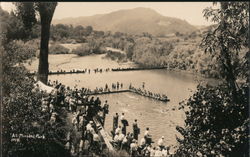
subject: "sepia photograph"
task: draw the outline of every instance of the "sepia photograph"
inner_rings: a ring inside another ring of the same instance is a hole
[[[11,1],[0,3],[0,29],[1,35],[0,54],[0,91],[1,109],[0,130],[1,134],[0,143],[0,157],[250,157],[249,150],[250,133],[249,128],[249,68],[250,55],[249,48],[249,16],[250,2],[245,1],[199,2],[152,2],[128,2],[124,1],[102,2],[26,2]]]

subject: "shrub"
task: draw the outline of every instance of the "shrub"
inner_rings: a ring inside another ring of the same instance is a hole
[[[54,44],[53,46],[52,44],[49,50],[49,53],[52,54],[68,54],[69,53],[69,49],[59,44]]]
[[[80,56],[84,56],[88,55],[92,53],[92,51],[88,43],[83,43],[85,44],[80,44],[82,45],[72,50],[72,53],[76,54]]]
[[[72,53],[76,54],[80,56],[84,56],[92,54],[101,54],[106,53],[106,49],[103,46],[99,45],[95,45],[88,43],[82,43],[84,44],[80,44],[82,45],[72,50]]]
[[[239,157],[248,155],[248,133],[249,129],[248,126],[249,120],[248,116],[249,92],[249,87],[246,85],[242,85],[237,92],[236,99],[233,99],[233,95],[230,89],[224,84],[223,85],[213,86],[198,86],[197,91],[186,103],[182,103],[180,108],[184,108],[186,113],[185,128],[179,127],[175,128],[183,135],[183,139],[177,138],[180,144],[180,146],[176,154],[178,156],[226,156],[233,157],[237,156]]]

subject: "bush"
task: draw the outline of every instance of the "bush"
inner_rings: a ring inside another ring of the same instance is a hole
[[[82,45],[72,50],[72,53],[76,54],[80,56],[84,56],[92,54],[101,54],[106,53],[106,49],[100,45],[99,46],[95,45],[94,46],[89,43],[82,43],[84,44],[80,44]]]
[[[91,51],[89,44],[88,46],[88,43],[83,43],[85,44],[80,44],[82,45],[72,50],[72,53],[76,54],[80,56],[84,56],[88,55],[92,53],[92,49]]]
[[[183,135],[183,139],[177,138],[180,144],[180,146],[176,154],[178,156],[222,156],[233,157],[237,156],[239,157],[248,156],[249,152],[248,139],[249,128],[248,127],[249,120],[248,116],[249,102],[249,87],[246,85],[242,85],[237,92],[237,95],[233,95],[230,89],[225,85],[225,84],[214,87],[206,85],[206,87],[198,86],[197,91],[186,103],[181,103],[181,108],[184,108],[186,113],[185,128],[179,127],[175,128]]]
[[[52,54],[68,54],[69,53],[69,49],[59,44],[54,44],[53,46],[52,44],[49,50],[49,53]]]
[[[60,108],[55,111],[59,114],[59,118],[63,120],[54,127],[50,125],[47,118],[49,113],[45,113],[41,111],[41,101],[43,93],[36,90],[34,85],[35,83],[34,76],[29,75],[28,71],[22,64],[34,56],[35,48],[29,43],[25,43],[21,41],[13,41],[11,42],[5,43],[0,46],[3,60],[2,64],[3,68],[3,83],[2,87],[3,99],[3,108],[2,112],[3,120],[2,122],[3,146],[2,152],[3,156],[14,157],[34,156],[38,157],[53,156],[66,156],[67,154],[61,141],[58,140],[64,139],[65,135],[64,133],[66,129],[65,126],[66,113]],[[18,138],[19,134],[28,135],[35,135],[37,134],[46,137],[41,139],[37,138]],[[13,139],[19,140],[19,142],[13,141]]]
[[[123,61],[124,60],[128,57],[125,56],[127,55],[119,52],[108,51],[106,55],[107,58],[111,58],[113,60]]]

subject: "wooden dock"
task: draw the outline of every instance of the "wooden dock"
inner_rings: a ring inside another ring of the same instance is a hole
[[[169,67],[149,67],[141,68],[137,67],[139,68],[114,68],[110,70],[110,72],[114,72],[129,71],[134,71],[149,70],[153,70],[166,69]],[[67,71],[63,70],[64,71],[51,71],[47,74],[50,75],[59,75],[74,74],[89,74],[89,72],[88,71],[80,70]],[[36,72],[31,72],[30,75],[36,75]],[[104,71],[106,70],[102,71],[104,73],[107,71]],[[99,71],[98,73],[100,73]]]
[[[111,143],[112,139],[113,138],[109,136],[109,135],[105,130],[101,124],[95,116],[93,119],[93,120],[98,130],[99,135],[99,137],[100,135],[103,140],[109,151],[115,151],[114,148]]]
[[[132,92],[129,90],[114,90],[112,91],[100,92],[88,94],[86,95],[97,95],[108,94],[121,93],[128,92]]]
[[[159,101],[166,102],[170,101],[170,99],[163,100],[148,96],[143,95],[139,93],[129,89],[125,90],[116,90],[104,92],[99,92],[87,94],[85,95],[96,95],[109,94],[122,93],[127,92],[131,92],[135,94],[139,94],[138,95],[146,97],[152,99]]]

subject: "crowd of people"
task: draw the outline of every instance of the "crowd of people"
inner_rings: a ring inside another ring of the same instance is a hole
[[[58,115],[55,111],[55,107],[63,107],[67,109],[69,113],[71,113],[72,117],[71,121],[72,127],[68,133],[67,137],[67,141],[65,144],[66,149],[68,149],[71,153],[73,155],[85,154],[89,152],[93,152],[97,154],[100,154],[103,148],[103,145],[98,134],[96,125],[93,121],[93,118],[96,117],[103,127],[105,123],[105,118],[109,111],[109,105],[107,99],[103,104],[98,97],[89,96],[88,93],[89,93],[88,89],[83,88],[79,89],[75,86],[72,90],[70,87],[66,87],[57,81],[52,81],[54,82],[50,82],[50,86],[54,87],[54,90],[50,93],[48,97],[43,98],[42,108],[44,112],[48,112],[51,114],[50,119],[51,123],[55,123],[57,120],[57,115]],[[146,128],[145,132],[139,142],[138,138],[140,133],[140,129],[137,123],[137,119],[135,119],[132,125],[133,132],[127,132],[127,128],[129,124],[125,117],[123,112],[120,116],[117,112],[113,118],[113,129],[111,132],[113,141],[111,141],[113,147],[118,150],[122,150],[126,151],[129,155],[133,156],[170,156],[169,151],[169,147],[164,146],[164,137],[160,138],[155,148],[152,144],[153,144],[152,137],[150,133],[149,128]],[[121,88],[121,85],[118,81],[115,86],[119,85]],[[142,84],[145,86],[145,83]]]
[[[111,71],[110,68],[97,68],[93,69],[93,70],[85,68],[86,69],[80,70],[82,69],[73,69],[68,71],[64,70],[50,71],[49,70],[49,74],[66,74],[79,73],[83,73],[90,74],[92,70],[95,74],[96,73],[108,72]],[[37,71],[34,71],[34,75],[36,72]]]
[[[115,71],[128,71],[139,70],[143,70],[158,69],[165,69],[168,67],[134,67],[122,68],[118,67],[120,68],[113,68],[110,70]]]
[[[80,90],[76,88],[76,85],[75,88],[76,90],[85,95],[89,95],[100,94],[113,91],[115,90],[116,91],[120,89],[123,89],[123,83],[119,82],[115,82],[117,83],[112,83],[111,88],[110,88],[108,84],[105,84],[105,87],[97,87],[93,90],[92,90],[89,88],[81,88]],[[52,86],[52,87],[56,84],[58,84],[58,81],[57,80],[52,82],[51,80],[48,80],[48,86]],[[66,88],[69,89],[69,87]]]
[[[71,122],[72,127],[67,134],[65,144],[65,148],[70,152],[72,156],[78,156],[83,154],[85,155],[91,152],[96,154],[100,154],[102,150],[103,145],[98,134],[96,124],[92,121],[95,116],[103,126],[105,122],[106,113],[107,115],[109,111],[109,105],[107,99],[103,104],[98,97],[94,98],[92,95],[91,97],[85,94],[87,90],[81,89],[66,87],[57,81],[53,81],[51,85],[54,88],[50,94],[42,99],[42,111],[50,113],[50,121],[53,125],[58,119],[58,114],[55,109],[59,107],[63,107],[70,113],[71,117]]]
[[[145,83],[142,85],[142,90],[141,88],[137,88],[133,87],[130,83],[129,90],[135,93],[146,97],[153,98],[153,99],[165,102],[167,102],[171,100],[164,94],[154,93],[150,91],[144,89]]]
[[[132,125],[133,133],[127,132],[127,126],[129,126],[129,124],[125,117],[125,115],[123,112],[120,116],[117,112],[113,117],[113,130],[111,131],[113,140],[112,143],[114,147],[118,150],[123,150],[127,152],[131,157],[148,157],[153,156],[160,157],[170,157],[171,155],[169,151],[170,147],[166,146],[165,145],[164,136],[161,137],[157,142],[157,146],[153,146],[152,136],[150,133],[150,129],[146,128],[142,138],[141,138],[139,142],[138,138],[140,133],[140,129],[137,122],[137,119],[135,119]]]

